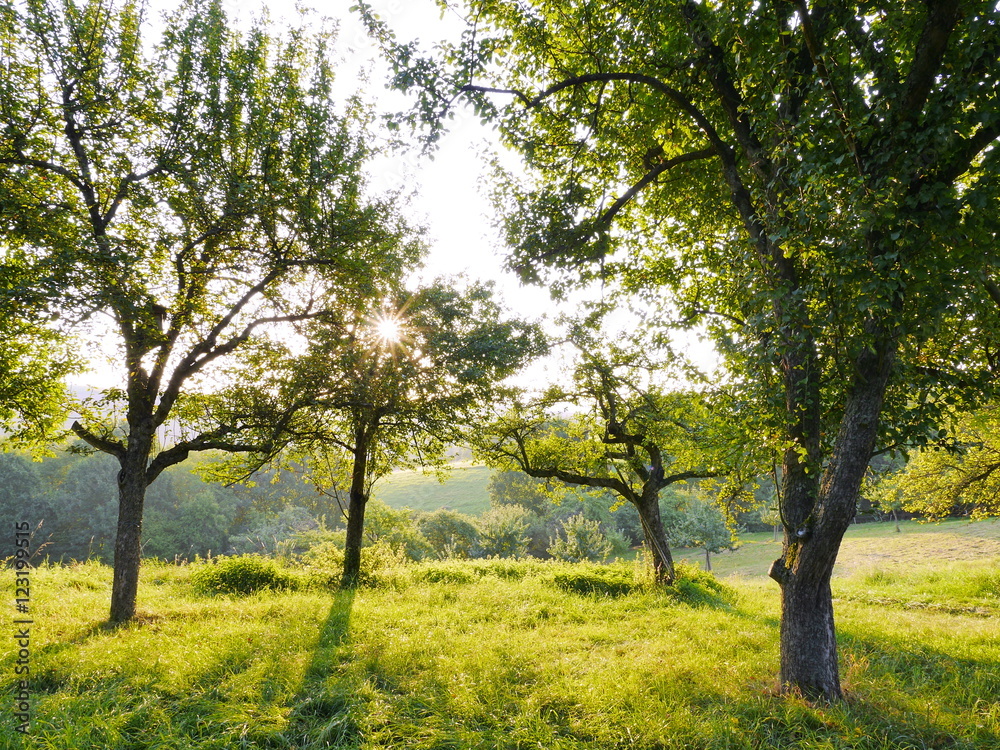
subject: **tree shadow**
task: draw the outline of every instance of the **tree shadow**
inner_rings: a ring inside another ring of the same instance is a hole
[[[344,660],[343,648],[348,638],[351,614],[355,594],[355,590],[344,590],[336,593],[327,618],[320,632],[310,663],[304,671],[301,684],[291,703],[292,709],[288,719],[288,728],[283,733],[288,740],[306,746],[339,746],[361,737],[357,719],[357,687],[343,675],[337,675],[337,668]]]

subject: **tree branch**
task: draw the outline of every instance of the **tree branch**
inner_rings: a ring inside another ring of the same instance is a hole
[[[96,435],[75,420],[71,426],[71,429],[77,436],[96,449],[114,456],[119,460],[123,460],[126,452],[125,447],[120,441],[113,440]]]
[[[949,38],[961,15],[960,4],[951,0],[928,0],[928,12],[921,35],[916,47],[913,62],[904,85],[904,89],[898,110],[898,123],[915,119],[922,109],[932,89],[946,51]]]

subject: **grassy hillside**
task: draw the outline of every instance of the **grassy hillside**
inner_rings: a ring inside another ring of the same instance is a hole
[[[964,520],[951,520],[941,523],[901,522],[899,533],[895,532],[895,525],[891,523],[867,523],[851,526],[841,545],[835,576],[881,568],[903,569],[912,566],[922,567],[936,561],[944,564],[960,560],[1000,558],[1000,521],[969,522]],[[711,556],[713,571],[719,576],[737,575],[751,577],[765,577],[771,562],[780,555],[781,541],[774,542],[772,533],[741,534],[741,545],[736,551]],[[704,564],[704,553],[696,550],[675,550],[675,558]]]
[[[734,576],[730,595],[684,597],[642,588],[616,596],[581,595],[556,585],[560,576],[599,575],[591,570],[538,563],[441,563],[397,569],[380,586],[345,595],[311,590],[233,598],[199,595],[191,586],[192,567],[152,565],[144,569],[137,624],[110,631],[101,622],[109,600],[110,570],[94,564],[31,571],[30,737],[15,733],[15,640],[8,633],[0,660],[0,690],[10,698],[0,715],[0,747],[64,750],[395,748],[623,748],[709,748],[887,750],[934,748],[978,750],[1000,746],[1000,558],[995,523],[963,527],[923,527],[895,536],[891,526],[858,529],[845,545],[846,563],[855,558],[851,546],[868,534],[868,546],[887,556],[880,565],[865,551],[834,580],[846,703],[814,706],[776,691],[778,588],[764,577]],[[926,563],[947,553],[954,558],[935,567]]]
[[[486,467],[457,464],[443,484],[433,476],[416,471],[396,471],[377,485],[373,495],[395,508],[409,507],[414,510],[432,511],[442,507],[471,515],[477,516],[489,509],[489,498],[487,487],[492,470]]]

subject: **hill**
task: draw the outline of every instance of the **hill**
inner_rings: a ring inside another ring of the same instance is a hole
[[[489,495],[487,489],[492,470],[487,467],[468,464],[455,464],[445,482],[440,482],[433,476],[417,471],[397,471],[387,477],[375,487],[373,495],[394,508],[408,507],[413,510],[432,511],[443,507],[466,514],[477,516],[489,509]]]

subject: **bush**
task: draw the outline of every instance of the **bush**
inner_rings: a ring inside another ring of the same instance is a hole
[[[218,558],[216,564],[207,564],[192,574],[191,580],[196,590],[211,594],[248,595],[265,590],[287,590],[299,588],[299,578],[292,573],[281,569],[271,560],[255,555],[245,555],[236,557]]]
[[[561,521],[561,536],[558,531],[556,536],[550,540],[551,543],[547,551],[554,559],[572,563],[587,561],[594,562],[604,562],[612,550],[612,546],[601,530],[598,522],[587,519],[580,513]]]
[[[358,585],[366,587],[398,587],[401,581],[399,571],[407,565],[407,558],[404,552],[383,541],[379,541],[373,545],[362,548]],[[343,572],[345,554],[343,547],[334,542],[322,542],[308,550],[302,557],[306,565],[311,584],[333,590],[339,588]]]

